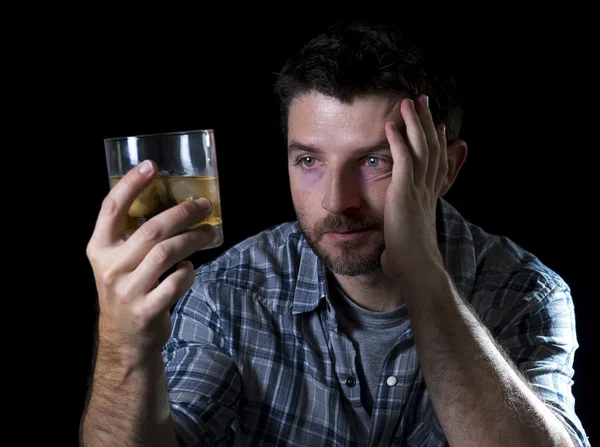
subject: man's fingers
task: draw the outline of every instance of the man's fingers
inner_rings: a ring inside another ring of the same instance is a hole
[[[193,265],[190,261],[182,261],[177,266],[176,270],[168,276],[154,289],[150,292],[146,298],[146,305],[151,314],[156,315],[168,311],[192,286],[195,280],[195,271]]]
[[[150,183],[156,172],[156,165],[148,159],[126,173],[109,192],[105,198],[98,216],[93,234],[90,243],[93,245],[108,246],[121,239],[121,233],[124,227],[128,211],[135,200]]]
[[[438,126],[437,130],[440,147],[439,163],[438,168],[438,173],[436,178],[435,187],[435,191],[436,197],[440,193],[442,188],[444,185],[448,172],[449,167],[448,164],[447,141],[446,136],[446,127],[443,123]]]
[[[414,179],[413,171],[414,165],[413,157],[397,126],[394,122],[391,121],[386,123],[385,128],[386,136],[390,145],[390,148],[393,160],[392,175],[392,182],[397,185],[401,185],[401,189],[406,191],[411,184],[412,186]]]
[[[143,294],[148,293],[159,278],[174,265],[198,251],[215,239],[216,232],[211,225],[206,224],[194,230],[190,230],[170,238],[154,246],[143,259],[130,275],[131,284],[135,284],[131,291],[135,294]]]
[[[126,263],[131,270],[135,269],[156,245],[197,225],[208,217],[213,210],[213,206],[209,200],[205,198],[201,198],[195,200],[183,202],[158,214],[147,221],[136,231],[128,238],[125,244],[127,256]]]
[[[429,106],[429,99],[425,94],[420,94],[415,103],[417,113],[425,136],[428,156],[427,163],[424,167],[425,181],[426,188],[434,189],[438,172],[440,151],[437,130],[433,122],[432,115]]]
[[[405,98],[401,104],[401,111],[406,127],[406,132],[408,139],[408,143],[413,159],[413,171],[415,184],[419,184],[424,182],[428,166],[429,152],[427,145],[427,140],[417,109],[419,107],[411,98]]]

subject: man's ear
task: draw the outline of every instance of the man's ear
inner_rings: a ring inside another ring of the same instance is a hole
[[[447,175],[440,192],[440,197],[444,196],[449,191],[466,159],[467,155],[467,143],[463,140],[458,139],[448,143],[447,150],[448,170]]]

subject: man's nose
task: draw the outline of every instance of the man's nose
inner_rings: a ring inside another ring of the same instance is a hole
[[[346,169],[347,170],[330,171],[327,175],[326,183],[322,203],[323,208],[334,214],[341,214],[347,212],[352,209],[359,209],[363,202],[361,186],[352,170]]]

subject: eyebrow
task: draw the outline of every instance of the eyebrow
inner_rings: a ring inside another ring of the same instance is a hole
[[[384,151],[390,151],[389,141],[383,140],[370,146],[359,148],[352,153],[360,156],[364,156],[373,153]],[[297,152],[304,152],[318,155],[324,153],[321,149],[317,147],[309,145],[305,145],[295,141],[291,141],[288,145],[288,155],[290,156]]]

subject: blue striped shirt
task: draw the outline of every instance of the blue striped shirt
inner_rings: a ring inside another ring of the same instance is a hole
[[[296,222],[287,222],[248,238],[197,269],[195,283],[172,310],[172,333],[163,351],[172,416],[182,445],[297,446],[447,446],[445,435],[433,409],[422,374],[410,325],[398,334],[398,339],[383,364],[382,377],[394,376],[397,380],[392,386],[382,379],[374,392],[371,416],[362,405],[354,345],[339,329],[334,307],[330,305],[327,280],[323,264],[306,242]],[[573,304],[568,285],[558,275],[508,238],[488,233],[464,219],[446,200],[438,199],[438,241],[445,265],[457,288],[565,426],[578,446],[590,446],[574,408],[574,398],[571,391],[574,353],[578,346]]]

